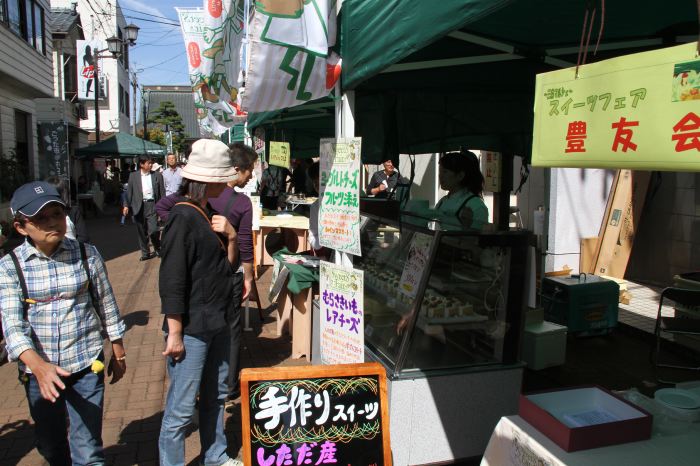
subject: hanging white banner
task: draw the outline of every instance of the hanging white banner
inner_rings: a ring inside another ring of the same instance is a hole
[[[340,75],[341,59],[329,50],[336,42],[336,28],[335,0],[258,0],[250,34],[250,50],[245,92],[243,96],[243,108],[249,112],[260,112],[296,106],[329,95]]]
[[[76,40],[76,50],[78,63],[77,70],[78,99],[93,101],[95,97],[94,93],[96,88],[94,81],[94,74],[95,70],[94,63],[94,59],[95,51],[103,50],[107,48],[105,42],[99,39],[93,39],[89,40]],[[106,95],[105,89],[103,84],[100,94],[100,99],[104,99]],[[103,70],[99,73],[104,82],[106,75]]]
[[[204,8],[175,8],[179,16],[188,59],[189,74],[194,96],[196,110],[202,131],[222,134],[235,124],[245,121],[246,115],[240,109],[239,100],[239,91],[241,84],[240,52],[243,36],[244,14],[244,0],[204,0]]]

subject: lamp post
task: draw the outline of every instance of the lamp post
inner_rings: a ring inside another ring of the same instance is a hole
[[[122,52],[122,46],[134,45],[138,36],[138,32],[140,28],[132,23],[125,27],[126,39],[124,40],[114,36],[107,39],[108,49],[94,50],[93,56],[94,66],[94,72],[93,77],[95,88],[95,97],[94,101],[95,113],[95,142],[100,143],[100,128],[99,105],[100,86],[99,77],[99,58],[111,58],[116,59]],[[112,55],[99,55],[107,50]]]

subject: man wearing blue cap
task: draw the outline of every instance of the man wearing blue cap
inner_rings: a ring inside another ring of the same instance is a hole
[[[101,437],[104,387],[102,331],[111,339],[112,354],[108,366],[108,374],[113,373],[112,384],[121,379],[126,369],[126,358],[122,340],[125,329],[106,272],[103,260],[94,246],[66,238],[65,206],[54,186],[45,182],[30,182],[18,188],[11,199],[14,228],[27,239],[0,260],[0,307],[9,360],[19,362],[20,380],[25,388],[31,415],[34,420],[37,448],[50,465],[70,465],[105,464]]]

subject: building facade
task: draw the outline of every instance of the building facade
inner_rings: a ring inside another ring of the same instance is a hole
[[[54,94],[52,53],[52,45],[49,34],[48,19],[50,9],[49,0],[0,0],[0,176],[4,182],[0,184],[0,202],[6,202],[16,186],[35,177],[38,170],[37,113],[35,98],[51,98]]]

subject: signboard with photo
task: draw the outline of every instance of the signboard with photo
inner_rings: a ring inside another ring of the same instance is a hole
[[[364,361],[364,321],[363,290],[364,278],[363,271],[339,266],[329,262],[321,261],[320,266],[320,349],[321,364],[339,364],[358,363]]]
[[[105,42],[99,39],[93,39],[89,40],[76,40],[76,51],[78,64],[77,69],[77,95],[78,99],[94,101],[96,88],[94,76],[95,70],[94,56],[96,51],[107,49]],[[106,97],[105,90],[105,82],[101,79],[99,99],[103,99]]]

